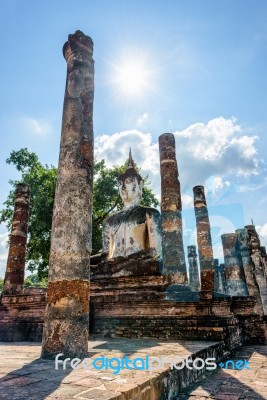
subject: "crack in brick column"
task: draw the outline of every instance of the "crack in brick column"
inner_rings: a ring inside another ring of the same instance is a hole
[[[14,295],[22,293],[23,289],[25,269],[26,249],[29,217],[30,199],[30,191],[28,185],[24,184],[18,184],[16,188],[14,208],[9,250],[3,290],[3,295]]]
[[[67,63],[67,77],[63,111],[62,128],[58,174],[53,214],[49,271],[49,280],[47,296],[47,304],[43,335],[42,358],[52,358],[59,353],[64,353],[64,357],[86,357],[88,349],[89,308],[89,284],[91,240],[92,197],[93,175],[93,113],[94,79],[93,43],[91,38],[77,30],[74,35],[69,35],[68,39],[63,48],[63,54]]]

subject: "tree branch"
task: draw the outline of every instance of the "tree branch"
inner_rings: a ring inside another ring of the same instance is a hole
[[[99,223],[103,221],[110,213],[111,212],[113,211],[118,204],[119,202],[119,196],[116,201],[112,207],[105,213],[103,214],[105,215],[100,216],[93,222],[98,223]]]

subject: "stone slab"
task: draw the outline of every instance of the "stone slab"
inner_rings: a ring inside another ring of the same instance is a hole
[[[238,370],[219,368],[212,372],[205,371],[202,375],[185,370],[183,374],[172,375],[170,369],[166,368],[155,371],[150,375],[149,371],[124,370],[116,376],[110,371],[86,370],[82,369],[76,370],[69,369],[55,371],[53,361],[41,360],[39,357],[41,349],[40,344],[25,342],[26,343],[0,343],[0,400],[67,400],[71,399],[84,400],[160,400],[179,400],[263,400],[267,398],[267,346],[254,345],[242,347],[230,358],[235,361],[242,359],[249,361],[250,370]],[[95,358],[104,355],[109,358],[116,357],[139,357],[143,358],[147,355],[156,357],[177,355],[183,358],[194,356],[205,358],[220,355],[221,344],[214,342],[188,341],[170,341],[119,339],[108,339],[96,337],[90,341],[88,346],[89,356]]]
[[[54,361],[40,360],[41,344],[25,342],[6,343],[2,342],[0,346],[0,400],[8,399],[17,400],[28,399],[49,400],[84,399],[95,400],[99,399],[116,400],[174,399],[180,388],[185,387],[199,376],[199,371],[187,372],[190,370],[172,370],[168,364],[152,372],[144,370],[132,369],[123,369],[117,375],[110,369],[99,370],[95,369],[82,369],[74,370],[68,366],[66,370],[59,369],[55,370]],[[88,357],[94,359],[103,356],[109,359],[116,357],[121,358],[128,356],[129,359],[151,357],[178,357],[182,360],[188,357],[200,357],[204,359],[208,357],[222,356],[223,346],[221,342],[183,341],[171,341],[127,339],[114,338],[110,339],[96,337],[88,342]]]

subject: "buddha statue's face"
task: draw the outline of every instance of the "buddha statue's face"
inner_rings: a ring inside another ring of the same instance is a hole
[[[125,208],[127,208],[138,205],[140,204],[141,196],[142,198],[143,181],[138,182],[137,178],[133,176],[131,177],[131,176],[124,179],[125,180],[120,180],[118,181],[119,193],[121,197],[124,204]]]

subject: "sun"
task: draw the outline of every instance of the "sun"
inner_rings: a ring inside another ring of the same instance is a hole
[[[113,101],[123,102],[127,107],[138,99],[139,104],[146,104],[151,97],[152,93],[158,93],[158,88],[156,82],[158,82],[159,74],[159,69],[158,64],[155,60],[155,56],[149,49],[145,50],[138,46],[126,46],[118,45],[118,52],[109,59],[105,60],[108,65],[108,68],[106,76],[106,83],[112,88],[110,92]]]
[[[149,82],[149,71],[143,63],[132,61],[127,61],[119,68],[118,68],[116,81],[119,86],[121,92],[123,92],[128,95],[133,96],[137,96],[141,94],[148,86]]]

